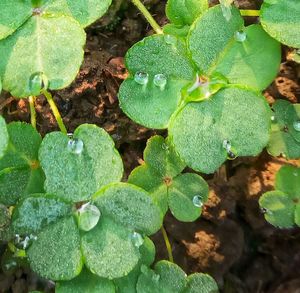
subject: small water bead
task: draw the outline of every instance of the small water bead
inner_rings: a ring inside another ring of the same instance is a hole
[[[294,170],[293,175],[297,177],[298,176],[298,172],[296,170],[295,172]]]
[[[153,281],[157,283],[157,281],[158,283],[160,279],[160,275],[158,274],[153,274],[152,279]]]
[[[164,36],[164,38],[165,42],[169,45],[176,45],[177,43],[177,38],[174,36],[168,34]]]
[[[271,121],[273,121],[273,123],[276,119],[274,115],[271,116]]]
[[[73,153],[78,155],[82,153],[84,146],[84,144],[82,140],[78,139],[74,138],[76,139],[70,139],[68,142],[68,143],[67,147],[69,151]]]
[[[300,132],[300,120],[298,120],[293,123],[293,127],[295,130]]]
[[[136,247],[140,247],[144,242],[144,240],[141,234],[137,233],[138,232],[133,232],[132,236],[131,234],[131,239],[134,244]]]
[[[91,203],[87,203],[83,205],[78,209],[78,225],[81,230],[85,231],[89,231],[95,227],[99,221],[101,214],[100,210],[94,205],[90,204]]]
[[[235,34],[235,40],[239,42],[244,42],[246,40],[247,36],[245,32],[241,30],[242,31],[237,31]]]
[[[227,159],[229,160],[233,160],[236,159],[237,155],[237,153],[235,149],[233,148],[230,142],[231,141],[225,140],[223,142],[223,147],[226,151],[227,155]]]
[[[49,84],[48,79],[44,73],[42,72],[37,72],[33,74],[32,74],[29,80],[29,89],[32,95],[39,95],[43,89],[47,89]]]
[[[201,208],[203,206],[202,197],[201,195],[196,195],[194,196],[192,201],[193,201],[194,206]]]
[[[156,74],[154,77],[153,81],[155,86],[160,87],[162,89],[164,89],[167,83],[167,79],[166,75],[162,74]]]
[[[135,82],[141,85],[146,85],[148,82],[149,77],[148,73],[143,72],[139,71],[141,72],[136,72],[134,78]]]

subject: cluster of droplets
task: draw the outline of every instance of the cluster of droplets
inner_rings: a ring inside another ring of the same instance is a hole
[[[134,231],[130,236],[132,243],[133,241],[134,246],[139,247],[142,245],[143,245],[144,241],[144,239],[140,233]]]
[[[89,231],[95,227],[99,221],[101,214],[100,210],[94,205],[89,202],[84,204],[77,210],[78,220],[78,228],[84,231]]]
[[[162,90],[164,90],[167,83],[167,78],[165,74],[159,73],[154,76],[153,81],[154,85],[158,87]],[[149,81],[149,74],[144,72],[139,71],[138,73],[137,71],[134,77],[135,82],[141,85],[147,85],[147,84]]]
[[[35,241],[37,240],[37,236],[31,234],[27,236],[23,237],[18,234],[15,234],[15,236],[14,243],[17,248],[25,250]]]
[[[226,151],[227,155],[227,159],[229,160],[233,160],[236,159],[237,155],[236,151],[235,151],[230,142],[231,141],[225,140],[223,142],[223,147]]]
[[[234,36],[236,41],[240,42],[244,42],[247,38],[246,32],[242,30],[235,32],[235,35]]]
[[[195,207],[201,208],[203,205],[203,199],[201,195],[195,195],[192,200],[193,203]]]
[[[47,90],[49,83],[47,76],[42,72],[37,72],[33,74],[32,74],[29,80],[29,89],[31,94],[36,96],[40,94],[42,91],[43,90]]]
[[[293,127],[296,131],[300,132],[300,120],[296,120],[295,122],[294,120]]]
[[[81,154],[84,148],[84,144],[82,140],[81,139],[73,138],[73,134],[68,134],[69,140],[67,146],[68,151],[74,154],[79,155]]]

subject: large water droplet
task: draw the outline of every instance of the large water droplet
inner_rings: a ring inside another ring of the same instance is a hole
[[[90,204],[91,203],[87,203],[83,205],[78,210],[78,225],[81,230],[85,231],[89,231],[96,226],[100,218],[101,214],[100,210],[94,205]]]
[[[194,206],[199,207],[199,208],[203,206],[202,197],[201,195],[196,195],[194,196],[192,201],[193,201]]]
[[[45,91],[48,87],[48,79],[44,73],[42,72],[37,72],[33,74],[32,74],[29,80],[29,89],[31,93],[31,94],[36,96],[40,94],[43,89],[45,89]]]
[[[84,145],[82,140],[78,139],[74,138],[76,139],[70,139],[68,142],[68,143],[67,147],[69,151],[73,153],[78,155],[82,153]]]
[[[162,74],[156,74],[154,77],[153,81],[155,86],[160,87],[162,89],[164,89],[167,83],[167,79],[166,75]]]
[[[141,234],[137,233],[138,232],[133,232],[132,236],[131,234],[131,239],[132,241],[136,247],[139,247],[143,244],[144,240]]]
[[[177,38],[174,36],[168,34],[164,36],[164,38],[165,42],[169,45],[176,45],[177,43]]]
[[[245,32],[241,30],[242,31],[237,31],[235,34],[235,40],[239,42],[244,42],[246,40],[247,36]]]
[[[149,77],[148,73],[142,72],[136,72],[134,78],[135,82],[136,82],[141,85],[146,85],[148,82]]]
[[[293,125],[293,126],[295,130],[300,132],[300,120],[298,120],[294,122]]]

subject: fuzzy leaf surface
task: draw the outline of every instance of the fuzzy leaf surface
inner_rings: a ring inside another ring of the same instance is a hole
[[[70,139],[68,136],[60,132],[54,132],[47,134],[42,143],[39,154],[41,165],[46,175],[45,188],[48,193],[56,195],[63,199],[70,201],[77,202],[89,199],[91,196],[103,186],[112,182],[119,182],[123,173],[123,164],[119,154],[115,148],[114,143],[110,136],[102,129],[94,125],[85,124],[78,127],[74,133],[73,138],[83,142],[83,148],[81,153],[73,153],[68,147]]]

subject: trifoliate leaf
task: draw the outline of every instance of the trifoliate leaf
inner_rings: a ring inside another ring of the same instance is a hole
[[[166,14],[169,20],[173,23],[177,25],[191,25],[197,17],[198,17],[208,9],[208,0],[168,0],[166,8]]]
[[[173,118],[169,128],[169,134],[175,149],[184,161],[193,169],[207,173],[213,173],[227,158],[233,159],[237,156],[254,156],[260,153],[268,142],[269,138],[270,120],[270,110],[264,98],[255,92],[239,87],[228,87],[218,92],[209,99],[195,103],[189,103],[179,112]]]
[[[67,214],[71,213],[71,205],[59,199],[52,195],[46,194],[34,194],[22,200],[18,203],[13,211],[12,220],[12,225],[14,232],[18,234],[25,235],[31,233],[36,233],[42,228],[56,221],[57,219],[67,215]]]
[[[83,292],[96,293],[104,292],[102,293],[115,293],[115,287],[112,281],[102,278],[84,269],[80,274],[80,275],[73,279],[69,281],[59,282],[56,284],[55,293],[81,293]]]
[[[300,104],[290,104],[287,110],[286,115],[286,119],[287,127],[289,132],[296,141],[300,144]]]
[[[82,257],[80,249],[80,238],[78,229],[74,219],[71,215],[70,217],[63,218],[41,230],[41,232],[37,234],[37,238],[28,249],[28,258],[31,268],[42,277],[54,280],[68,280],[72,279],[78,275],[82,268]]]
[[[168,189],[168,201],[170,209],[173,215],[180,221],[188,222],[195,221],[201,214],[203,205],[206,201],[208,197],[208,186],[204,179],[200,176],[196,174],[189,173],[185,173],[176,177]]]
[[[32,16],[29,20],[12,35],[4,40],[0,41],[0,49],[2,57],[0,60],[0,76],[2,76],[3,88],[8,91],[14,96],[20,98],[32,95],[37,95],[34,83],[42,73],[48,81],[42,80],[51,89],[61,89],[69,85],[74,79],[78,72],[83,59],[83,47],[85,43],[85,32],[75,20],[70,17],[62,16],[56,16],[45,14],[37,15]]]
[[[0,160],[0,202],[1,202],[7,205],[12,205],[21,197],[33,193],[43,192],[44,175],[39,165],[38,158],[38,150],[42,140],[39,134],[31,125],[19,122],[13,122],[8,125],[7,128],[9,139],[9,144],[4,156]]]
[[[83,235],[81,244],[86,266],[94,273],[105,278],[112,279],[122,277],[126,275],[135,267],[138,262],[140,257],[139,246],[135,244],[134,240],[132,238],[133,233],[132,230],[126,228],[120,224],[118,224],[108,218],[103,216],[95,228]]]
[[[85,27],[96,21],[98,19],[107,11],[112,1],[110,0],[78,0],[74,1],[64,0],[50,0],[45,6],[45,13],[56,14],[60,14],[72,17],[78,21],[82,27]]]
[[[297,48],[300,48],[300,6],[298,0],[275,0],[270,2],[265,0],[261,8],[260,13],[260,18],[263,28],[274,38],[286,45]]]
[[[108,183],[121,181],[123,171],[123,165],[119,154],[115,148],[114,143],[110,136],[102,129],[94,125],[85,124],[80,126],[76,129],[72,139],[60,132],[54,132],[47,134],[42,143],[39,154],[41,165],[46,175],[45,189],[48,193],[56,195],[63,199],[70,201],[77,202],[89,199],[95,192]]]
[[[294,220],[295,205],[291,197],[281,191],[271,191],[265,193],[260,197],[259,202],[260,206],[264,211],[264,215],[266,220],[273,225],[277,227],[284,228],[288,228],[293,227],[295,219]]]
[[[160,209],[153,201],[149,194],[144,190],[131,184],[125,183],[113,183],[103,188],[92,197],[94,201],[104,215],[110,217],[115,221],[130,228],[150,235],[156,232],[162,226],[162,217]]]

